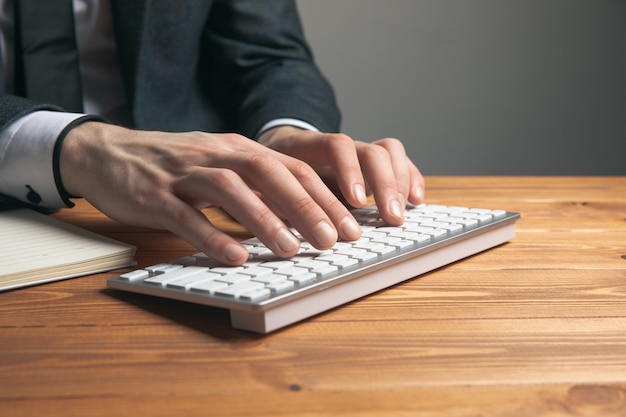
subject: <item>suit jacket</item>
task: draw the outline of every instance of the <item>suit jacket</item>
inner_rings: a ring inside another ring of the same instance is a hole
[[[232,131],[251,137],[269,120],[286,117],[307,121],[324,131],[339,131],[339,114],[331,87],[314,64],[310,50],[305,41],[294,0],[111,0],[114,28],[122,77],[134,128],[149,130],[174,131],[200,130],[213,132]],[[0,129],[24,114],[41,109],[59,109],[52,103],[36,103],[0,92]]]
[[[201,130],[206,131],[236,131],[251,137],[265,122],[275,118],[290,117],[304,120],[326,131],[338,131],[339,115],[331,88],[314,64],[308,47],[305,42],[294,2],[287,0],[111,0],[113,19],[122,76],[134,127],[167,131]],[[3,94],[0,103],[0,128],[23,113],[37,109],[36,103],[31,103]]]

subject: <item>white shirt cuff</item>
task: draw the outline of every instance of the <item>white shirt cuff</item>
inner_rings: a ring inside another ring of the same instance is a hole
[[[57,188],[54,177],[53,158],[55,145],[60,134],[70,123],[79,118],[85,116],[83,114],[46,111],[38,111],[29,114],[15,121],[0,133],[0,192],[26,202],[32,203],[51,208],[67,207]]]
[[[292,126],[307,130],[316,131],[320,131],[316,127],[306,122],[302,121],[298,119],[286,118],[278,118],[270,121],[261,127],[261,128],[255,137],[258,137],[266,131],[276,127],[283,126]]]

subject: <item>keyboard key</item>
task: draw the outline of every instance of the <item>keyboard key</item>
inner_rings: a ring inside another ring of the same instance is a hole
[[[451,217],[455,223],[461,224],[465,227],[470,227],[477,226],[478,224],[478,220],[469,218]]]
[[[245,281],[250,281],[250,276],[238,273],[230,273],[232,274],[220,275],[216,280],[216,281],[223,282],[230,284],[234,284],[239,283]]]
[[[287,291],[293,289],[295,286],[295,282],[290,280],[285,277],[284,277],[280,280],[278,280],[273,282],[266,285],[266,288],[270,290],[273,293],[279,293]]]
[[[335,253],[342,255],[346,255],[361,262],[377,258],[377,255],[364,249],[359,249],[352,247],[349,249],[345,249],[339,250]]]
[[[285,268],[293,267],[296,264],[292,261],[283,260],[281,261],[276,261],[264,262],[262,265],[263,268],[270,268],[276,271]]]
[[[319,276],[323,276],[338,271],[339,267],[335,265],[324,262],[321,262],[325,265],[321,265],[318,267],[313,268],[309,271]]]
[[[252,290],[245,292],[239,296],[243,300],[252,302],[261,300],[270,296],[271,294],[271,290],[265,287],[257,288]]]
[[[332,254],[334,250],[330,249],[326,250],[321,250],[314,248],[305,248],[298,254],[312,257],[319,256],[326,254]]]
[[[394,237],[401,237],[401,238],[409,240],[416,243],[421,243],[426,242],[432,239],[432,236],[427,234],[412,232],[403,232],[402,234],[394,235]]]
[[[310,269],[294,266],[291,267],[285,268],[274,271],[274,274],[279,275],[281,275],[289,277],[295,277],[307,275],[311,275]],[[317,275],[313,274],[314,278]]]
[[[364,249],[377,254],[378,255],[382,255],[390,253],[396,251],[395,247],[377,243],[364,242],[360,242],[356,244],[355,243],[355,247],[360,249]]]
[[[349,257],[347,255],[343,255],[332,253],[333,254],[328,254],[316,257],[315,260],[317,261],[321,261],[331,263],[342,260]]]
[[[430,204],[426,205],[421,205],[416,207],[414,211],[417,213],[426,213],[439,211],[445,208],[445,206],[441,205]]]
[[[324,267],[328,265],[328,262],[321,261],[310,258],[303,258],[305,259],[300,259],[295,261],[295,265],[302,268],[306,268],[310,270]]]
[[[215,293],[217,295],[231,297],[238,297],[243,294],[265,287],[262,283],[251,281],[243,281],[245,282],[240,282],[221,289],[216,290]]]
[[[252,277],[251,276],[251,281],[259,282],[265,284],[265,285],[274,283],[279,281],[283,281],[287,279],[287,275],[280,275],[273,272],[271,274],[267,275],[263,275]]]
[[[332,265],[337,266],[342,269],[357,265],[360,262],[356,259],[348,257],[347,257],[340,260],[334,261],[333,260]]]
[[[247,246],[245,245],[249,253],[253,258],[257,257],[261,257],[272,256],[273,252],[269,249],[265,247],[253,246]]]
[[[317,279],[317,274],[308,271],[304,274],[302,274],[288,277],[288,280],[300,285],[311,282]]]
[[[192,284],[189,286],[189,290],[192,291],[204,293],[214,294],[216,290],[219,290],[228,287],[229,284],[223,282],[208,280],[210,281],[205,281],[197,283]]]
[[[178,269],[183,268],[183,265],[178,264],[162,263],[160,264],[159,264],[144,268],[147,271],[154,274],[160,273],[164,273]]]
[[[496,218],[504,217],[506,213],[506,211],[504,210],[493,210],[489,213],[492,215]]]
[[[397,243],[403,239],[400,237],[385,236],[387,237],[382,238],[378,238],[371,240],[371,243],[378,243],[390,246],[396,246],[396,242]]]
[[[169,263],[185,266],[195,265],[196,263],[196,258],[193,256],[187,256],[185,257],[179,258],[172,261]]]
[[[492,210],[488,209],[478,208],[470,208],[472,209],[468,209],[467,212],[472,213],[483,214],[487,214],[491,213]]]
[[[182,269],[182,267],[168,272],[156,275],[150,278],[145,279],[143,282],[148,284],[161,286],[168,282],[192,275],[204,273],[208,272],[208,268],[195,266],[190,266]]]
[[[130,281],[147,278],[151,275],[150,274],[147,270],[134,270],[136,271],[131,271],[120,275],[120,279],[121,278],[126,281]]]
[[[214,280],[222,275],[209,272],[206,272],[201,274],[193,274],[171,281],[167,281],[166,284],[167,287],[172,288],[185,290],[189,289],[192,285],[203,282],[203,281]]]
[[[195,261],[195,265],[197,266],[212,267],[216,267],[220,265],[221,265],[220,262],[215,259],[211,258],[208,257],[203,254],[200,255],[202,256],[194,255]]]
[[[376,231],[372,231],[370,232],[364,232],[362,235],[362,239],[360,240],[370,240],[378,238],[383,238],[387,236],[387,234]]]
[[[436,212],[441,213],[445,213],[449,214],[468,211],[467,210],[469,209],[467,207],[453,206],[447,206],[436,210]]]
[[[231,267],[219,266],[221,267],[217,267],[211,268],[211,272],[219,274],[231,274],[243,271],[245,267],[241,266],[237,266]]]
[[[274,269],[261,266],[264,264],[262,263],[258,263],[260,264],[250,267],[244,269],[239,272],[240,274],[252,277],[261,276],[272,273]]]

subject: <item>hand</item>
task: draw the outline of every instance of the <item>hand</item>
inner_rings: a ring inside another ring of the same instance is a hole
[[[127,223],[171,230],[203,252],[229,265],[241,264],[248,259],[247,251],[236,240],[215,228],[200,211],[207,206],[218,205],[246,227],[279,256],[288,257],[296,254],[300,243],[276,213],[280,213],[310,242],[319,249],[330,248],[338,239],[353,240],[360,238],[360,228],[346,208],[325,185],[312,168],[300,160],[281,154],[244,137],[233,134],[211,134],[198,132],[174,133],[135,131],[102,123],[87,122],[71,130],[63,143],[60,159],[61,178],[65,188],[71,194],[84,197],[109,217]]]
[[[329,187],[344,198],[347,203],[354,207],[363,207],[366,203],[366,193],[372,192],[383,220],[392,225],[401,225],[404,220],[404,209],[406,202],[421,204],[424,199],[424,180],[418,169],[409,159],[401,142],[396,139],[384,139],[371,143],[355,141],[343,134],[330,134],[304,130],[288,126],[282,126],[268,131],[261,135],[259,142],[275,150],[308,163],[326,182]]]

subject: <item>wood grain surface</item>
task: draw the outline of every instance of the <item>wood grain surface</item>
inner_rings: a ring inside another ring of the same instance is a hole
[[[506,244],[270,334],[258,335],[230,328],[228,314],[223,310],[105,289],[112,272],[0,293],[0,416],[14,416],[393,416],[603,416],[626,416],[626,177],[431,177],[427,179],[427,201],[433,203],[504,209],[521,213],[516,238]],[[80,200],[76,208],[55,214],[57,218],[137,246],[137,261],[141,267],[197,252],[185,242],[169,233],[116,224]],[[214,223],[241,237],[247,233],[221,212],[206,211]]]

